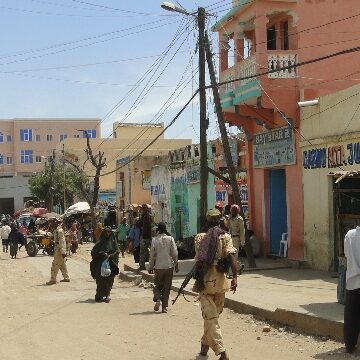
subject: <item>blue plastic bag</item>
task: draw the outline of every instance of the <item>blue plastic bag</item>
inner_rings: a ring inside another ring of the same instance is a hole
[[[111,271],[110,264],[108,259],[107,259],[103,261],[101,267],[101,276],[104,277],[109,277],[111,275]]]

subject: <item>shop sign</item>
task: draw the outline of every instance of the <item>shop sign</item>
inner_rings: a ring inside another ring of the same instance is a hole
[[[195,183],[199,182],[200,180],[200,167],[198,166],[193,166],[195,167],[188,168],[187,171],[186,175],[187,181],[188,184]]]
[[[130,160],[130,156],[126,156],[128,157],[124,157],[116,160],[116,164],[119,165],[128,163]]]
[[[360,142],[355,143],[349,143],[346,145],[336,145],[327,147],[310,149],[312,150],[303,151],[303,169],[329,168],[333,168],[345,166],[349,165],[360,164]]]
[[[142,186],[144,190],[150,190],[151,188],[151,170],[143,170],[142,172],[141,170],[142,178]]]
[[[226,202],[226,198],[227,192],[225,191],[216,191],[216,202]]]
[[[293,133],[291,129],[286,127],[272,130],[254,135],[253,146],[253,164],[255,168],[271,167],[295,164],[296,160],[295,153],[295,147]]]

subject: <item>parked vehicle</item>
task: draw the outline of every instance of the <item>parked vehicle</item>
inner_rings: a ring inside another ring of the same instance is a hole
[[[26,248],[27,254],[31,257],[35,257],[40,249],[42,249],[44,254],[51,255],[55,254],[54,253],[55,244],[53,238],[52,234],[48,233],[49,234],[32,234],[27,236],[27,243]]]

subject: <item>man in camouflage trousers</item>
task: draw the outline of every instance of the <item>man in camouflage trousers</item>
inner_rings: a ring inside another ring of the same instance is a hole
[[[237,286],[237,270],[234,256],[236,252],[230,235],[220,228],[219,224],[221,217],[221,213],[216,209],[210,209],[207,214],[207,218],[209,229],[206,233],[199,233],[195,238],[196,261],[197,267],[202,273],[202,279],[203,289],[198,289],[200,292],[200,301],[203,319],[204,319],[204,333],[201,340],[201,349],[200,354],[206,356],[210,347],[221,360],[229,360],[224,344],[219,324],[219,317],[223,310],[225,298],[225,292],[231,290],[235,293]],[[226,276],[228,269],[226,263],[230,266],[233,274],[230,287]],[[224,267],[219,265],[224,263]]]
[[[51,279],[45,285],[53,285],[57,283],[56,279],[59,269],[64,277],[60,282],[70,282],[70,281],[66,264],[66,251],[65,228],[65,224],[59,220],[55,220],[57,226],[53,234],[54,238],[55,247],[54,254],[54,258],[52,263],[51,272]]]

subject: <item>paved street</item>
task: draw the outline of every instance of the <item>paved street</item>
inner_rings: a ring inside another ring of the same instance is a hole
[[[199,306],[192,300],[190,304],[180,297],[177,304],[166,315],[152,312],[152,293],[150,289],[144,289],[116,280],[110,304],[95,304],[93,300],[95,284],[89,275],[88,263],[80,258],[72,258],[68,260],[69,271],[72,279],[71,283],[64,283],[50,287],[44,286],[50,272],[51,258],[40,254],[34,258],[28,258],[22,250],[19,259],[11,260],[7,254],[0,253],[0,304],[2,325],[0,329],[0,359],[7,360],[51,359],[56,360],[88,360],[117,358],[122,360],[153,359],[172,359],[187,360],[202,359],[197,356],[202,328],[202,321]],[[323,338],[315,338],[271,327],[270,333],[262,333],[264,323],[254,320],[252,316],[236,314],[229,310],[225,310],[220,322],[231,359],[343,359],[355,357],[344,354],[342,344]],[[211,352],[209,359],[217,359]]]

